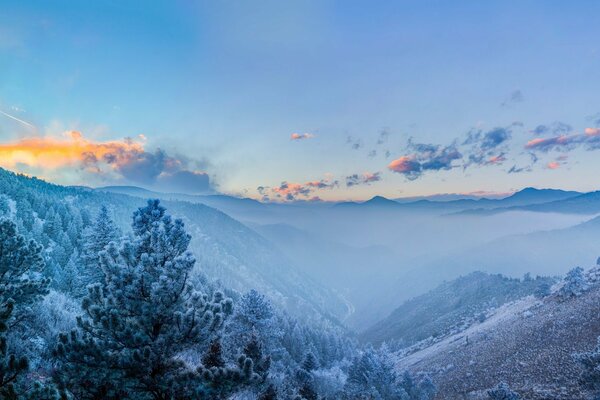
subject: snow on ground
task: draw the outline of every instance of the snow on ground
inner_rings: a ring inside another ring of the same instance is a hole
[[[571,358],[572,353],[592,350],[600,333],[600,286],[596,285],[589,291],[578,297],[561,302],[555,295],[540,301],[531,296],[498,308],[483,322],[397,360],[399,370],[407,369],[413,372],[428,372],[439,390],[438,399],[484,399],[486,390],[504,380],[525,399],[546,399],[567,400],[588,399],[590,395],[579,383],[580,369]]]

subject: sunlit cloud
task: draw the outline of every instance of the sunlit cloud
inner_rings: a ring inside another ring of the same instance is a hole
[[[87,139],[79,131],[71,131],[59,136],[46,136],[25,138],[17,141],[0,144],[0,166],[17,170],[28,168],[50,173],[67,169],[79,171],[82,183],[86,181],[86,176],[98,177],[102,180],[120,180],[152,186],[159,180],[172,190],[183,189],[196,192],[207,191],[209,184],[207,174],[201,171],[188,170],[187,160],[169,155],[160,149],[150,152],[145,149],[145,137],[141,136],[119,140],[99,142]]]
[[[547,168],[550,169],[554,170],[560,168],[560,163],[556,162],[557,161],[552,161],[547,164]]]
[[[407,149],[411,153],[402,156],[394,160],[388,164],[388,169],[396,173],[400,173],[410,180],[414,180],[418,178],[426,171],[434,171],[449,170],[455,167],[454,161],[462,159],[462,155],[454,144],[446,146],[419,143],[415,143],[410,140]]]
[[[566,151],[571,150],[579,146],[583,146],[589,150],[595,150],[600,149],[600,128],[586,128],[583,134],[577,134],[561,135],[544,138],[535,138],[527,142],[525,146],[526,149],[534,151],[548,152],[552,150],[561,151]]]
[[[263,201],[286,201],[309,200],[316,198],[319,199],[314,193],[321,190],[329,190],[339,186],[339,182],[336,180],[331,180],[321,179],[323,180],[310,181],[303,183],[297,183],[284,181],[280,185],[275,187],[265,186],[260,186],[256,189],[261,196]]]
[[[290,140],[295,141],[308,139],[316,137],[315,136],[315,135],[311,133],[292,133],[290,137]]]
[[[362,174],[356,174],[350,175],[346,177],[346,186],[351,187],[361,185],[368,185],[374,182],[381,181],[381,172],[376,172],[372,173],[370,172],[366,172]]]

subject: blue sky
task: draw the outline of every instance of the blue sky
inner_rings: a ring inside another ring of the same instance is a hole
[[[0,112],[0,141],[7,151],[23,150],[23,139],[72,141],[63,131],[80,131],[87,148],[101,149],[94,161],[81,164],[76,157],[64,163],[36,162],[17,157],[7,167],[68,184],[127,184],[192,191],[206,190],[207,181],[217,191],[279,200],[292,199],[365,199],[377,194],[394,197],[445,192],[508,191],[527,186],[548,186],[584,190],[598,189],[599,156],[592,129],[598,126],[600,75],[600,28],[593,17],[600,12],[600,2],[472,1],[327,2],[293,1],[152,2],[6,1],[0,16]],[[108,161],[106,144],[119,142],[132,137],[140,147],[128,148],[119,161]],[[526,146],[531,139],[553,139],[562,135],[570,138],[555,147]],[[292,133],[311,134],[303,140],[290,140]],[[153,173],[139,173],[142,168],[152,169]],[[33,128],[8,116],[33,124]]]

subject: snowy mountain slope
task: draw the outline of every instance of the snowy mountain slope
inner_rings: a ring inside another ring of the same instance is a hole
[[[348,313],[345,301],[329,289],[315,282],[297,269],[291,261],[260,235],[222,212],[205,205],[179,201],[163,201],[171,215],[184,219],[193,238],[191,247],[198,261],[196,265],[210,278],[227,282],[229,286],[242,292],[252,289],[259,289],[269,296],[276,304],[293,313],[304,317],[319,316],[342,318]],[[140,198],[77,187],[65,187],[48,183],[38,179],[22,176],[0,169],[0,194],[5,196],[16,205],[17,212],[28,214],[27,218],[38,218],[32,207],[37,209],[60,208],[68,212],[69,207],[84,210],[93,217],[102,205],[107,205],[116,223],[127,233],[130,229],[132,212],[146,203]]]
[[[442,284],[429,292],[407,301],[401,306],[396,309],[387,317],[371,327],[361,335],[362,339],[369,342],[376,343],[395,341],[407,346],[430,337],[438,337],[443,336],[465,324],[475,320],[490,307],[497,307],[507,302],[512,301],[533,293],[540,286],[555,283],[552,278],[539,277],[524,279],[512,279],[498,274],[494,275],[477,271]]]
[[[555,399],[572,400],[592,398],[579,381],[580,369],[570,356],[574,353],[593,349],[600,334],[600,286],[596,285],[580,296],[561,301],[555,294],[538,301],[530,296],[498,308],[483,322],[406,356],[399,357],[397,365],[400,370],[427,371],[438,386],[438,399],[484,399],[485,390],[494,386],[501,381],[506,382],[525,399]]]

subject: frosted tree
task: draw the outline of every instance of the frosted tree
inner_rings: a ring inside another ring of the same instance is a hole
[[[269,300],[255,290],[252,290],[242,296],[236,305],[234,314],[227,324],[227,335],[225,339],[228,354],[232,356],[239,354],[240,350],[246,345],[254,333],[270,355],[277,354],[280,350],[280,345],[281,331],[277,324],[277,320],[271,304]]]
[[[262,345],[259,339],[257,332],[253,329],[249,340],[244,347],[242,354],[247,358],[251,359],[253,363],[253,370],[260,378],[261,383],[265,382],[268,377],[269,369],[271,364],[271,360],[270,356],[264,354]]]
[[[70,333],[61,335],[56,354],[62,362],[57,379],[77,398],[102,399],[118,399],[129,398],[158,400],[188,398],[204,390],[210,372],[200,366],[198,370],[184,362],[180,356],[183,352],[208,346],[212,334],[221,326],[226,315],[232,312],[232,302],[217,291],[210,297],[195,290],[189,282],[189,277],[195,262],[194,257],[187,250],[190,240],[181,220],[173,220],[157,200],[150,200],[146,206],[133,213],[133,241],[124,241],[120,246],[113,242],[100,253],[100,261],[105,277],[104,285],[96,284],[88,287],[88,294],[81,305],[86,313],[77,320],[78,328]],[[226,378],[239,378],[233,372]],[[252,376],[251,361],[248,369]]]
[[[500,382],[498,385],[493,388],[488,390],[487,393],[491,400],[520,400],[520,396],[510,388],[508,384],[504,382]]]
[[[572,297],[576,297],[580,295],[587,290],[588,286],[581,267],[577,267],[572,269],[567,273],[565,277],[563,286],[559,289],[558,293],[559,297],[565,300]]]
[[[106,206],[102,206],[93,224],[84,230],[83,247],[81,257],[84,267],[80,273],[78,290],[80,294],[84,294],[87,285],[102,282],[104,281],[103,272],[100,266],[100,254],[110,243],[119,239],[120,234],[119,230],[110,217],[108,210]]]
[[[401,377],[397,375],[393,362],[387,353],[386,347],[379,351],[368,349],[355,358],[348,371],[348,378],[342,394],[344,399],[369,398],[377,398],[393,400],[425,400],[433,398],[435,394],[435,388],[430,379],[423,375],[417,382],[407,371]]]
[[[23,373],[28,369],[28,359],[10,353],[7,344],[7,336],[14,327],[20,322],[30,306],[41,298],[47,291],[49,280],[41,276],[45,266],[42,254],[42,247],[33,241],[27,241],[22,235],[18,234],[14,223],[8,220],[0,220],[0,398],[16,398],[17,393],[15,387]]]
[[[573,354],[573,358],[580,366],[582,370],[581,377],[582,382],[584,385],[593,389],[600,390],[600,338],[598,336],[596,348],[590,352],[586,352]]]
[[[312,352],[308,352],[296,373],[296,377],[298,384],[298,395],[303,399],[310,400],[314,400],[318,399],[318,395],[315,389],[313,371],[318,367],[316,359]]]

